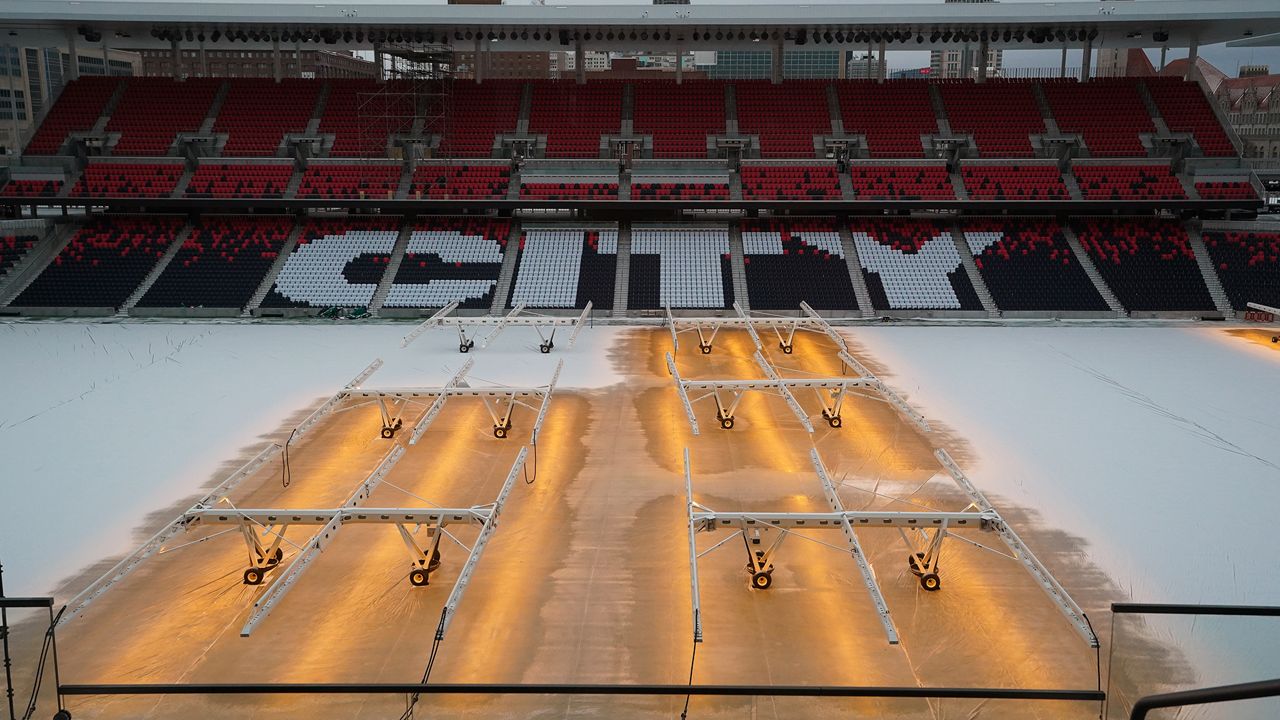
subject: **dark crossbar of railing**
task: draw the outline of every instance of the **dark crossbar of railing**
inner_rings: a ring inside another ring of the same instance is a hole
[[[66,684],[59,689],[65,695],[246,694],[372,694],[579,695],[721,696],[864,697],[887,698],[1032,700],[1100,702],[1106,694],[1096,690],[885,686],[754,685],[594,684],[523,684],[481,683],[427,684],[411,683],[236,683],[214,684],[183,683],[173,684],[146,683],[142,684]]]
[[[1111,609],[1114,614],[1146,614],[1191,615],[1246,616],[1261,616],[1280,617],[1280,606],[1226,605],[1200,604],[1124,603],[1113,603]]]
[[[1221,686],[1203,688],[1146,696],[1136,701],[1130,713],[1130,720],[1145,720],[1149,711],[1157,709],[1246,700],[1280,696],[1280,679],[1268,680]]]
[[[0,608],[8,609],[29,608],[50,608],[53,604],[53,599],[49,597],[0,597]]]

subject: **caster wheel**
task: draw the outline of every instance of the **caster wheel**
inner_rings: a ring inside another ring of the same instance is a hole
[[[394,427],[383,427],[380,434],[383,439],[390,439],[394,437],[395,431]]]
[[[508,429],[504,427],[499,426],[494,428],[493,433],[496,438],[500,439],[504,439],[507,437]]]
[[[711,354],[713,348],[709,345],[704,345],[700,347],[702,354]]]
[[[427,571],[420,569],[414,569],[409,574],[409,580],[411,585],[415,587],[423,587],[429,585],[429,575]]]
[[[841,417],[837,415],[828,418],[828,422],[831,428],[840,428],[842,425],[842,421]]]
[[[917,553],[909,555],[907,560],[910,571],[917,576],[921,576],[920,563],[924,557],[923,552],[917,552]]]
[[[66,709],[62,709],[57,711],[53,717],[53,720],[71,720],[72,716],[70,712]]]
[[[725,418],[720,420],[721,428],[728,430],[734,427],[734,418]]]
[[[468,353],[471,345],[464,343],[459,345],[459,353]]]
[[[935,573],[928,573],[921,576],[920,581],[921,587],[927,591],[933,592],[939,590],[941,585],[939,576]]]
[[[550,345],[545,344],[541,344],[539,347],[541,354],[548,354],[552,349]]]
[[[441,555],[439,550],[435,550],[432,555],[430,560],[428,563],[428,572],[433,572],[441,565]]]
[[[260,585],[264,580],[265,574],[263,570],[258,568],[250,568],[245,570],[243,576],[243,582],[245,585],[254,586]]]
[[[765,590],[771,587],[772,581],[771,572],[757,572],[752,575],[751,581],[751,585],[754,589]]]
[[[1272,344],[1276,343],[1280,343],[1280,336],[1273,336],[1271,339]]]
[[[793,346],[789,345],[782,345],[781,348],[784,354],[789,355],[793,353]]]

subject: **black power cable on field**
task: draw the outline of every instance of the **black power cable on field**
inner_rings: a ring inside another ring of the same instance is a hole
[[[287,489],[291,483],[291,468],[289,454],[289,447],[297,431],[296,427],[291,433],[282,448],[282,487]]]

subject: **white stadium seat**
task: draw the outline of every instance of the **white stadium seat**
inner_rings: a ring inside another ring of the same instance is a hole
[[[389,254],[394,247],[398,234],[396,230],[351,230],[341,234],[324,235],[297,247],[287,259],[276,281],[276,291],[287,299],[315,307],[367,305],[378,287],[373,283],[352,284],[344,277],[344,269],[353,259],[366,254]]]

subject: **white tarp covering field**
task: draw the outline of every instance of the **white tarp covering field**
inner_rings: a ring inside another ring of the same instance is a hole
[[[1121,327],[877,327],[846,330],[856,349],[885,370],[882,377],[936,424],[957,437],[973,458],[966,469],[998,507],[1030,508],[1038,522],[1081,540],[1089,562],[1107,574],[1125,600],[1280,604],[1276,532],[1280,501],[1280,351],[1202,325]],[[226,471],[229,462],[259,448],[379,356],[388,362],[367,385],[432,385],[447,379],[463,361],[451,330],[432,330],[404,351],[398,345],[409,324],[63,323],[0,323],[0,553],[9,594],[67,593],[66,581],[90,565],[133,548],[140,528],[164,523],[174,507]],[[531,329],[509,328],[490,348],[475,350],[474,380],[515,384],[545,384],[558,358],[566,359],[562,387],[591,388],[617,383],[609,351],[625,328],[586,328],[577,346],[539,355]],[[1246,642],[1247,679],[1232,662],[1196,663],[1206,681],[1236,681],[1280,674],[1280,623],[1212,626],[1164,625],[1158,631],[1196,657],[1243,656],[1229,643]]]

